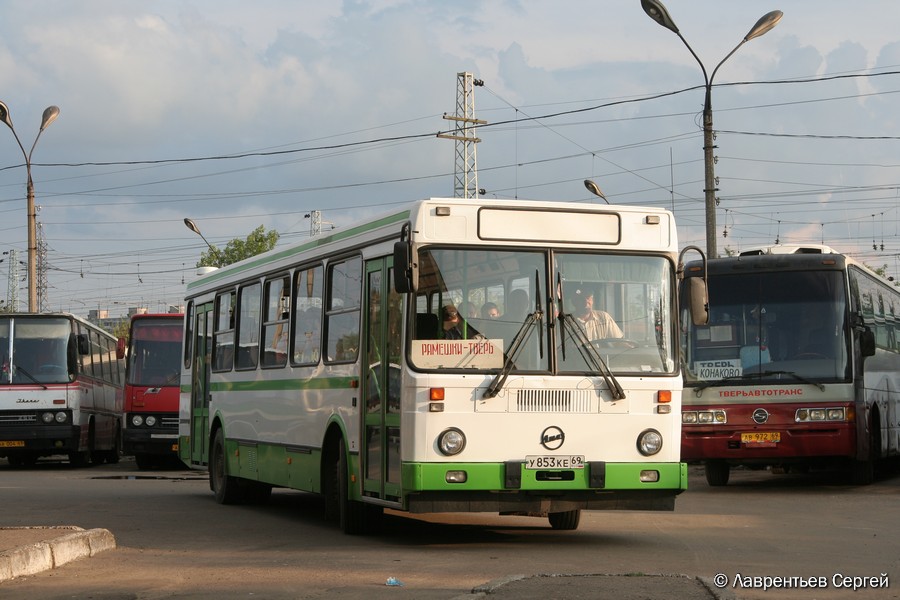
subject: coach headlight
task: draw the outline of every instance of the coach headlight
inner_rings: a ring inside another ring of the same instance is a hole
[[[441,433],[438,437],[437,442],[438,448],[441,453],[447,456],[451,456],[459,454],[465,448],[466,442],[466,438],[462,431],[456,428],[449,428]]]
[[[144,421],[142,416],[140,415],[132,415],[131,420],[133,426],[138,427],[142,426]]]
[[[660,433],[653,429],[648,429],[641,432],[637,439],[637,447],[640,453],[645,456],[651,456],[656,454],[661,450],[663,443],[662,437]]]

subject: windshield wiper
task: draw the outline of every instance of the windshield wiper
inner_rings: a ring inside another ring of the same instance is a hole
[[[593,345],[583,329],[579,326],[572,314],[568,313],[560,313],[559,318],[562,324],[562,329],[561,333],[563,358],[565,361],[565,333],[566,329],[575,338],[577,343],[576,347],[586,362],[601,374],[612,394],[614,399],[624,399],[626,395],[623,389],[597,350]]]
[[[786,371],[782,370],[776,371],[767,371],[760,373],[760,376],[787,375],[792,377],[800,382],[815,386],[824,392],[826,390],[825,385],[819,382],[815,382],[792,371]]]
[[[765,371],[761,372],[747,373],[737,375],[733,375],[714,380],[705,381],[701,384],[695,387],[695,396],[702,396],[702,391],[710,387],[724,386],[736,381],[742,381],[752,379],[760,379],[764,377],[778,375],[788,375],[803,383],[815,386],[822,391],[826,391],[824,384],[812,381],[794,372],[788,371]]]
[[[536,298],[535,309],[533,313],[527,314],[523,323],[514,337],[509,350],[505,355],[505,361],[501,370],[483,394],[482,398],[493,398],[499,393],[509,374],[515,366],[515,361],[525,346],[525,342],[529,339],[535,324],[543,319],[539,273],[536,270],[536,289],[535,294]],[[543,328],[539,326],[539,350],[541,358],[543,358]]]
[[[25,369],[17,365],[13,365],[16,373],[21,373],[34,383],[41,386],[44,390],[48,389],[47,385],[39,381]]]
[[[512,369],[515,367],[515,362],[531,333],[535,324],[543,318],[543,313],[538,311],[526,315],[524,322],[518,331],[512,342],[510,350],[506,353],[504,365],[501,370],[483,394],[482,398],[493,398],[498,394]]]

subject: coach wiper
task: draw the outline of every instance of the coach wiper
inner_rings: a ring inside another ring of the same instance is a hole
[[[530,337],[536,323],[543,319],[539,274],[536,270],[535,276],[536,284],[536,295],[535,309],[533,313],[527,314],[522,325],[513,339],[510,349],[505,355],[505,361],[501,370],[484,393],[482,398],[493,398],[498,394],[511,371],[515,366],[515,362]],[[543,327],[539,327],[539,349],[541,358],[543,358]]]
[[[17,365],[14,365],[14,369],[16,373],[20,373],[26,376],[30,380],[34,383],[41,386],[44,390],[48,389],[47,385],[39,381],[25,369]]]

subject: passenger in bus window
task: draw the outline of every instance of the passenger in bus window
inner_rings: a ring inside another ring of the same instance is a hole
[[[499,308],[494,302],[488,302],[483,305],[481,310],[483,318],[488,319],[499,319],[501,315]]]
[[[454,305],[450,304],[442,307],[441,312],[444,339],[463,339],[462,329],[462,325],[458,310]]]
[[[572,295],[574,308],[573,313],[578,323],[586,333],[588,338],[592,340],[624,337],[622,330],[608,313],[593,308],[594,292],[579,286]]]

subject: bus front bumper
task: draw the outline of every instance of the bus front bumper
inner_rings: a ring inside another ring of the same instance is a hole
[[[406,509],[413,513],[432,512],[496,512],[537,513],[561,512],[578,509],[597,510],[643,510],[674,511],[675,497],[688,488],[687,463],[588,463],[583,469],[567,470],[527,470],[521,461],[495,464],[469,463],[443,464],[407,463],[403,465],[403,481],[409,484],[405,500]],[[461,472],[465,472],[465,481],[459,481]]]

